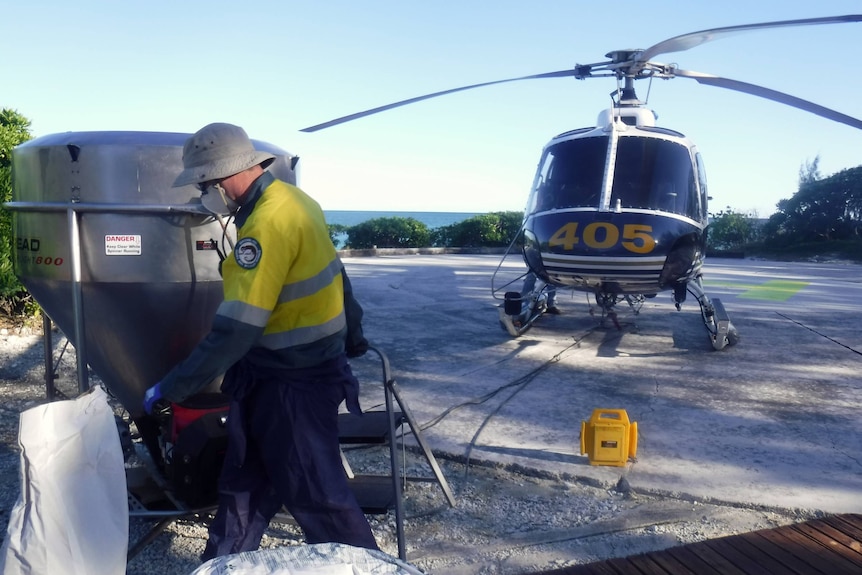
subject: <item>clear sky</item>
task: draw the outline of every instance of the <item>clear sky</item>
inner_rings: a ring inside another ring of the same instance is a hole
[[[672,36],[710,28],[768,21],[862,13],[859,0],[783,1],[648,1],[506,0],[364,1],[152,0],[148,2],[109,0],[7,2],[0,20],[0,107],[12,108],[32,120],[33,136],[70,131],[126,130],[192,132],[215,120],[241,124],[252,137],[275,144],[301,157],[300,185],[329,210],[400,210],[478,212],[523,209],[541,149],[554,134],[593,124],[617,83],[612,79],[543,79],[494,86],[441,97],[310,134],[300,128],[409,97],[470,84],[571,68],[577,63],[599,63],[610,50],[647,47]],[[659,115],[659,124],[686,133],[698,146],[706,162],[714,213],[727,207],[768,217],[777,201],[796,192],[800,165],[819,156],[823,176],[862,164],[862,131],[766,100],[678,78],[669,81],[637,82],[638,93]],[[776,89],[862,119],[862,68],[859,58],[862,23],[763,31],[735,35],[685,51],[656,57],[658,61]]]

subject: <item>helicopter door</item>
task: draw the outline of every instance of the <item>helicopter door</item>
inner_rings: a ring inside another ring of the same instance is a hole
[[[645,209],[669,212],[700,220],[700,206],[695,179],[695,173],[689,150],[686,146],[664,139],[640,136],[619,137],[610,207]]]
[[[568,140],[547,146],[538,169],[531,198],[528,204],[528,213],[540,212],[555,209],[581,207],[598,208],[601,194],[605,159],[607,152],[608,136],[600,136]]]

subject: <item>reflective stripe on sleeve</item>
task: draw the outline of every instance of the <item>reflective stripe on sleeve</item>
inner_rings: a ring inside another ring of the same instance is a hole
[[[346,327],[346,317],[343,312],[332,319],[322,324],[313,326],[297,327],[288,331],[272,333],[263,335],[260,342],[263,347],[270,349],[281,349],[303,344],[310,343],[339,332]]]
[[[224,301],[219,305],[216,314],[240,322],[262,328],[266,326],[272,311],[237,300],[231,300],[229,301]]]
[[[285,285],[281,290],[278,301],[279,304],[292,301],[315,294],[332,283],[336,276],[340,274],[342,266],[341,261],[336,257],[322,270],[314,276],[309,278]]]

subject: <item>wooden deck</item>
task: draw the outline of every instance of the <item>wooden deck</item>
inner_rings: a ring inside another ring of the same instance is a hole
[[[771,529],[767,529],[670,548],[661,551],[608,560],[544,572],[540,575],[783,575],[825,575],[862,574],[862,514],[845,514],[831,516],[802,523]]]

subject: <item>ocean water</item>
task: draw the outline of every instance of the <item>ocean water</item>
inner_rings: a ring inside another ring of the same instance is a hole
[[[371,219],[387,217],[411,217],[425,224],[428,228],[432,229],[454,224],[468,219],[481,213],[459,212],[418,212],[396,211],[353,211],[323,210],[328,224],[339,224],[347,226],[353,226]]]

